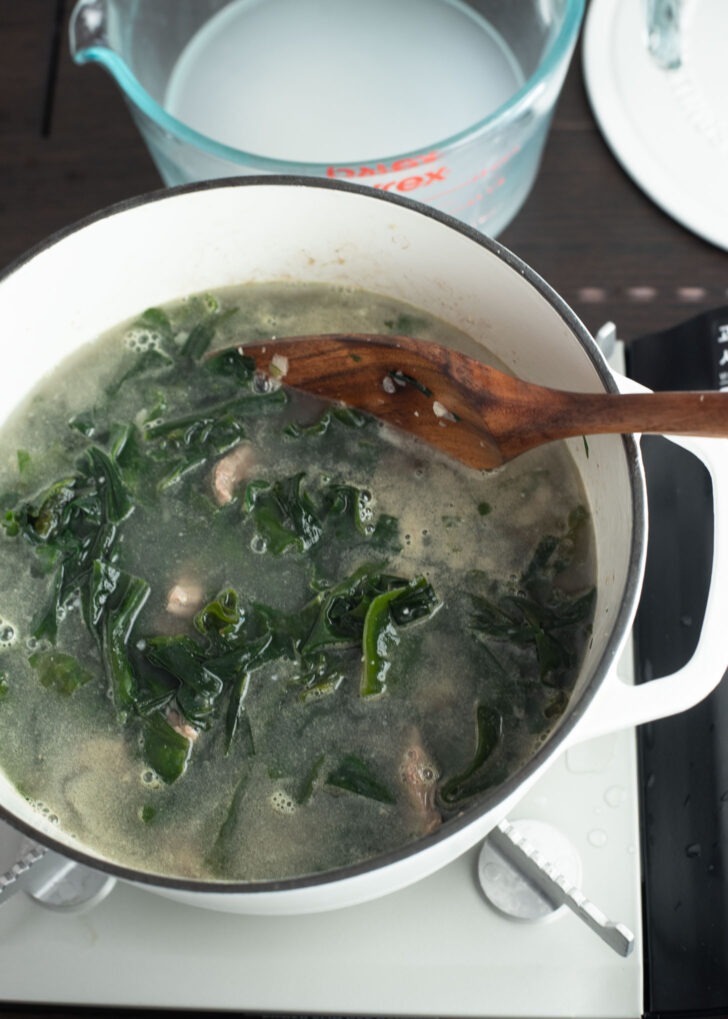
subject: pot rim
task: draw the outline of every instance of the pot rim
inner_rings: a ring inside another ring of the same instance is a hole
[[[647,534],[647,512],[641,456],[635,435],[620,436],[628,467],[634,521],[625,588],[603,654],[590,679],[559,725],[521,768],[492,791],[481,796],[433,832],[394,849],[354,864],[312,874],[276,880],[242,881],[177,877],[140,870],[98,857],[91,852],[66,843],[15,816],[0,802],[0,820],[68,858],[131,883],[193,893],[249,895],[302,890],[334,885],[398,863],[444,841],[471,824],[509,797],[559,749],[586,711],[611,669],[621,646],[623,633],[629,628],[641,585],[642,554]],[[43,252],[97,222],[160,201],[174,201],[177,197],[196,192],[258,186],[319,188],[352,193],[371,200],[389,202],[440,222],[489,251],[522,277],[552,306],[584,349],[606,391],[616,393],[619,389],[593,338],[573,310],[540,275],[501,243],[447,214],[406,197],[346,181],[285,175],[248,176],[199,182],[160,189],[129,198],[99,210],[60,229],[23,253],[0,272],[0,284]]]

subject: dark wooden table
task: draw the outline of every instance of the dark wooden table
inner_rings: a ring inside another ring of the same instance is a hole
[[[539,179],[523,210],[499,239],[537,270],[567,301],[593,333],[606,321],[614,321],[623,340],[660,330],[707,309],[728,303],[728,255],[686,231],[650,202],[630,180],[611,155],[596,126],[584,90],[578,49],[559,103]],[[0,0],[0,266],[4,266],[49,234],[105,206],[160,187],[161,182],[115,84],[99,67],[77,68],[68,56],[67,29],[71,0]],[[68,1016],[79,1010],[0,1005],[0,1011],[9,1016]],[[4,329],[3,343],[13,339]]]

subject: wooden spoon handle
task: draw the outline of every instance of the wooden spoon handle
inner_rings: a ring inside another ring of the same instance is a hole
[[[663,392],[634,394],[576,393],[548,389],[523,383],[522,398],[514,399],[516,387],[510,387],[510,394],[489,407],[483,406],[481,410],[484,422],[491,433],[498,436],[498,442],[506,459],[548,441],[582,435],[640,433],[686,435],[708,437],[728,437],[728,394],[716,392]]]
[[[659,392],[644,394],[597,394],[598,399],[584,399],[583,394],[578,394],[579,413],[583,415],[581,424],[590,430],[608,432],[670,433],[711,437],[728,437],[728,394],[716,392],[694,392]]]

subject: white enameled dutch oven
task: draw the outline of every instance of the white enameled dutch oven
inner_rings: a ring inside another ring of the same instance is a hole
[[[501,245],[437,212],[381,192],[312,179],[246,178],[161,192],[117,206],[56,235],[9,269],[0,280],[0,320],[5,348],[0,386],[0,422],[52,366],[83,344],[143,310],[200,291],[251,281],[302,280],[365,288],[412,303],[460,328],[492,350],[510,369],[527,380],[579,391],[614,391],[629,384],[613,376],[583,325],[544,281]],[[598,565],[598,595],[592,641],[568,709],[550,740],[505,785],[415,844],[363,864],[306,878],[254,884],[200,882],[143,873],[105,861],[37,813],[0,774],[0,817],[62,854],[186,903],[226,911],[279,914],[319,911],[349,905],[396,890],[437,870],[480,840],[503,818],[559,753],[583,740],[686,709],[707,695],[719,682],[725,667],[725,621],[728,617],[728,552],[716,527],[713,577],[700,643],[692,661],[677,674],[633,688],[617,676],[616,663],[630,630],[640,590],[647,534],[644,481],[636,438],[607,436],[572,443],[595,525]],[[728,461],[724,439],[684,442],[703,459],[711,473],[716,505],[728,506]]]

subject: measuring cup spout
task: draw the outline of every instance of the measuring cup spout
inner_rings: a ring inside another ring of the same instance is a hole
[[[70,52],[75,62],[80,65],[96,62],[101,64],[110,73],[124,93],[133,100],[135,93],[140,91],[140,86],[121,52],[120,37],[123,27],[121,23],[126,16],[124,9],[119,9],[118,0],[78,0],[72,12],[69,23],[69,34]]]
[[[72,58],[79,65],[98,62],[110,73],[125,96],[132,104],[132,112],[136,119],[139,114],[138,106],[154,107],[154,103],[139,83],[128,61],[128,54],[124,51],[122,40],[128,35],[129,12],[123,1],[115,0],[77,0],[69,20],[69,41]]]
[[[107,0],[78,0],[72,12],[69,24],[70,47],[72,56],[78,64],[100,59],[98,52],[100,48],[110,49],[109,36],[109,13]]]
[[[114,34],[114,25],[119,19],[114,17],[114,0],[78,0],[72,12],[69,24],[69,38],[71,55],[77,64],[82,65],[87,63],[98,62],[110,72],[123,91],[129,93],[131,85],[134,79],[131,71],[115,44]],[[118,23],[116,29],[117,36],[119,28]]]

